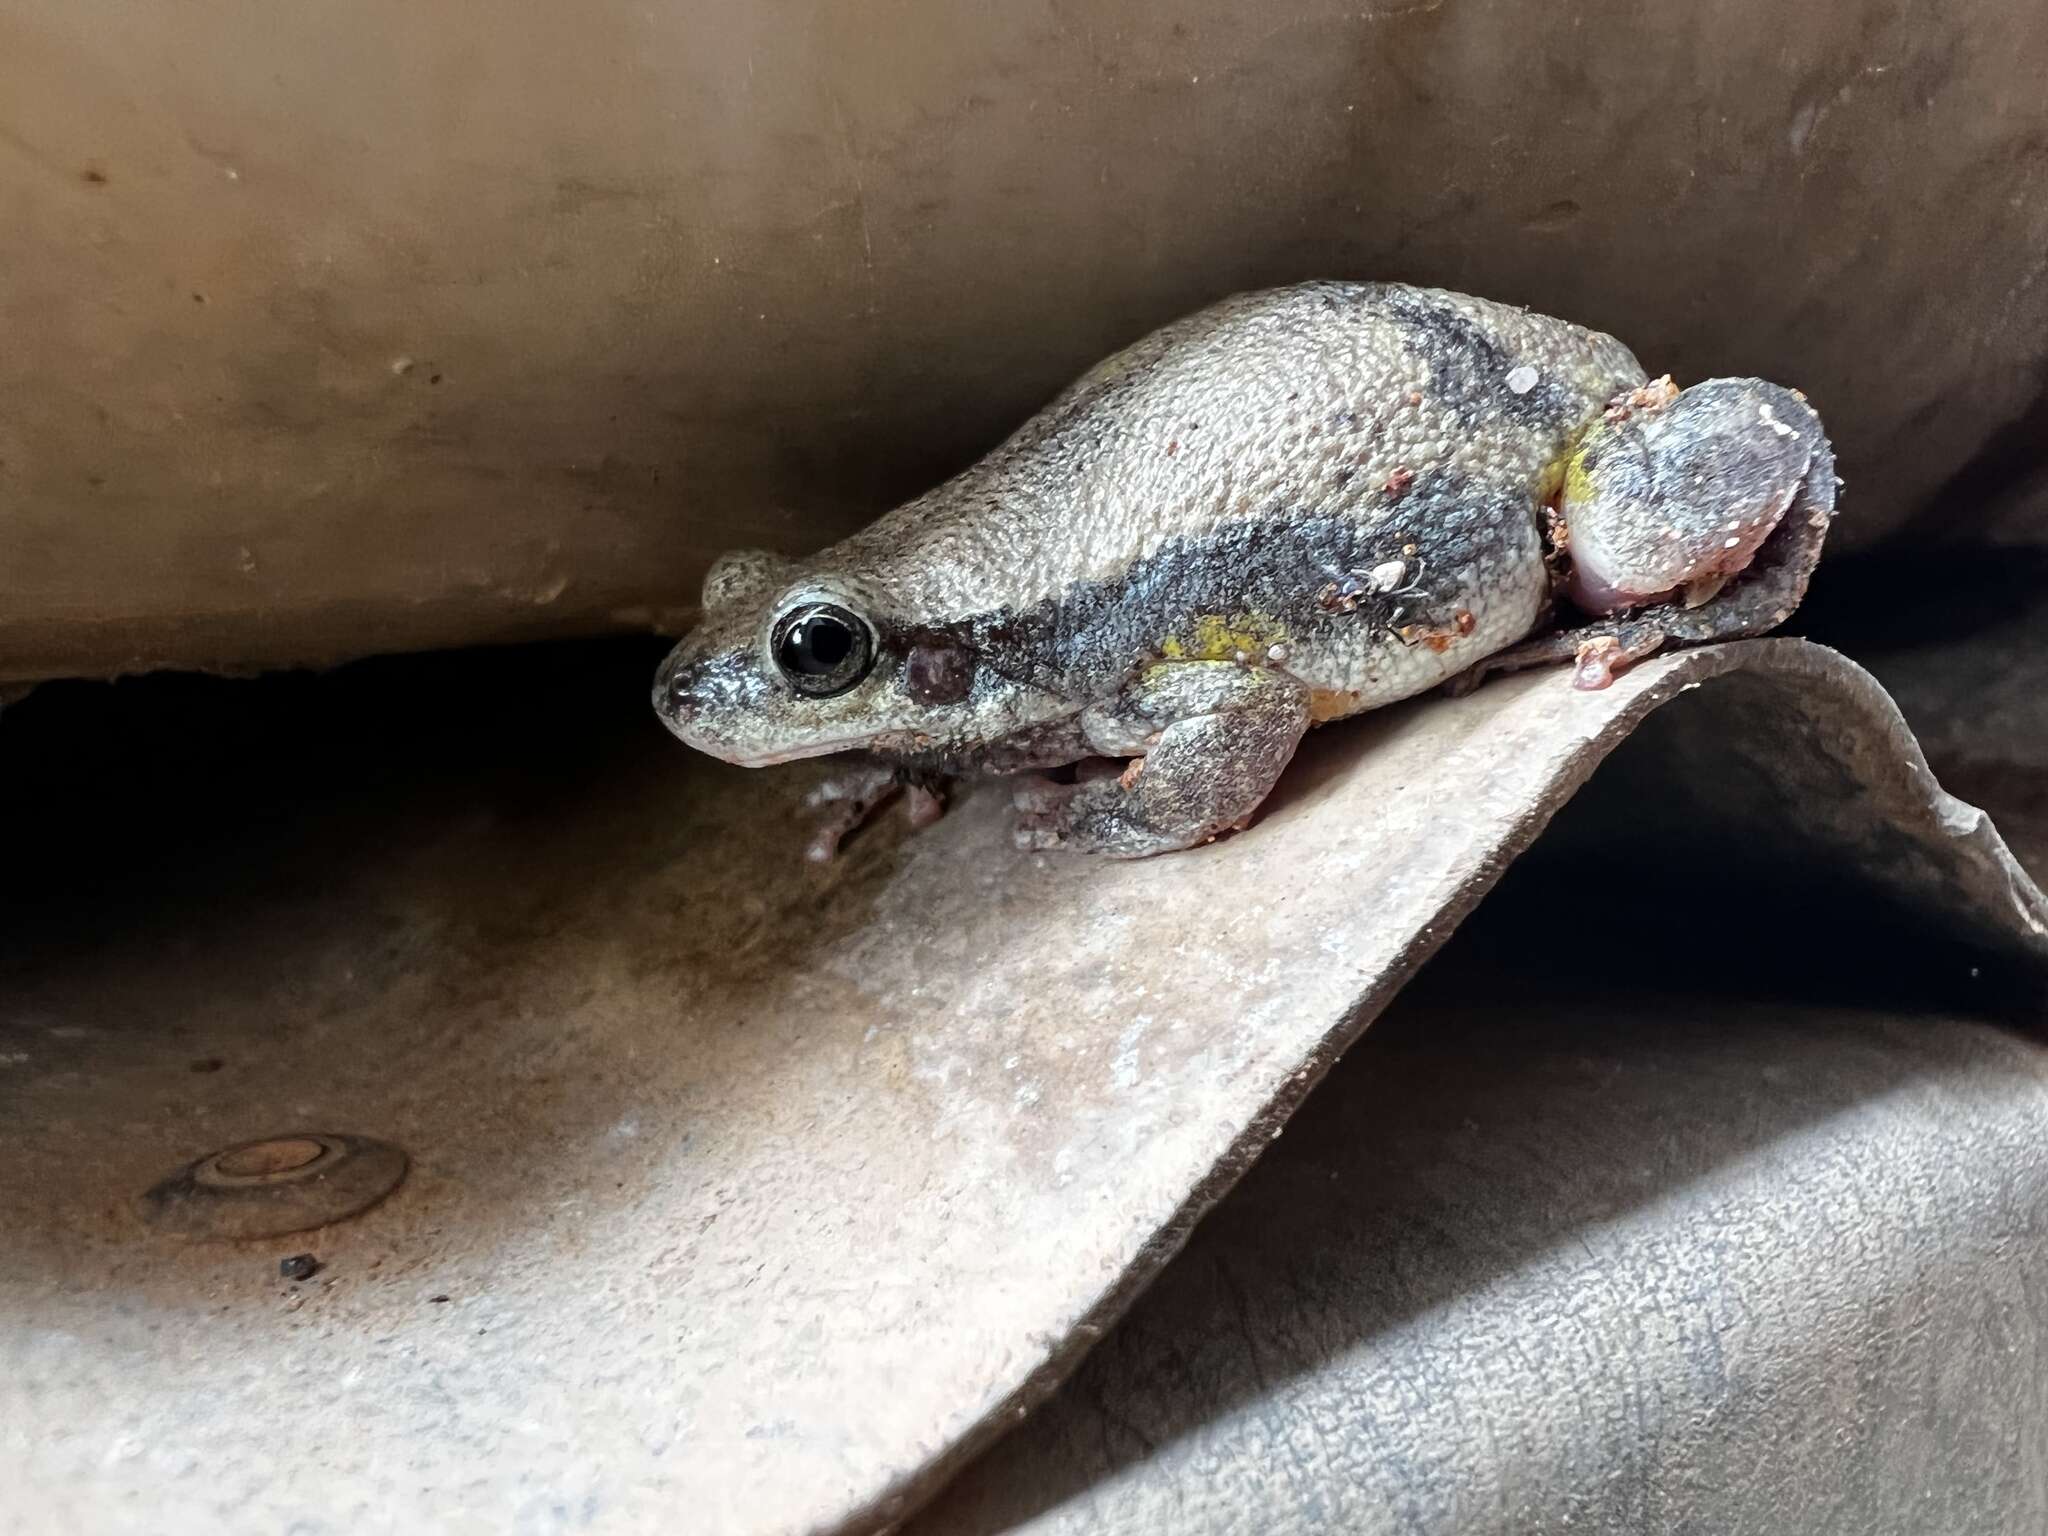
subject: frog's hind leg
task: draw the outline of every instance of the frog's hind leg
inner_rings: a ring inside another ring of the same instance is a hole
[[[1304,686],[1284,674],[1230,662],[1180,662],[1152,665],[1108,708],[1090,712],[1090,729],[1102,751],[1138,753],[1120,775],[1063,786],[1033,785],[1019,794],[1018,844],[1033,849],[1064,847],[1129,859],[1190,847],[1245,824],[1275,783],[1309,725],[1309,696]]]
[[[1486,659],[1455,681],[1461,692],[1488,674],[1574,660],[1579,688],[1604,688],[1618,671],[1670,644],[1694,645],[1761,635],[1785,621],[1800,603],[1825,541],[1838,487],[1833,454],[1813,410],[1793,392],[1755,380],[1713,380],[1678,395],[1663,419],[1608,424],[1575,458],[1562,511],[1567,533],[1565,590],[1576,603],[1620,609],[1590,623],[1543,636]]]

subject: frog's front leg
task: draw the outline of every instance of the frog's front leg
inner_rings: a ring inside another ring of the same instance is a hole
[[[1795,392],[1754,379],[1719,379],[1678,392],[1638,391],[1582,442],[1567,468],[1556,531],[1567,599],[1596,620],[1541,637],[1488,659],[1458,681],[1463,692],[1487,673],[1574,660],[1576,686],[1601,689],[1622,669],[1669,644],[1698,644],[1761,635],[1785,621],[1801,601],[1832,517],[1838,484],[1832,450],[1811,407]]]
[[[1064,847],[1129,859],[1191,847],[1245,823],[1276,782],[1309,725],[1309,697],[1304,686],[1284,674],[1231,662],[1188,662],[1152,664],[1110,704],[1091,709],[1082,717],[1090,743],[1101,754],[1132,757],[1123,774],[1064,786],[1034,784],[1019,791],[1018,845],[1035,849]]]
[[[945,797],[937,776],[917,774],[902,767],[875,761],[853,763],[815,785],[804,799],[805,809],[820,814],[804,853],[807,861],[827,864],[837,857],[844,841],[900,796],[904,799],[906,819],[914,831],[935,823],[945,811]]]

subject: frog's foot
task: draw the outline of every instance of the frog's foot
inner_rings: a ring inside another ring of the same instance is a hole
[[[1472,691],[1489,675],[1571,662],[1574,666],[1573,687],[1593,692],[1608,687],[1619,673],[1662,648],[1671,637],[1657,615],[1647,615],[1639,619],[1584,626],[1545,635],[1486,658],[1445,684],[1445,692],[1458,697]]]
[[[1121,758],[1090,756],[1072,765],[1064,765],[1055,772],[1066,773],[1065,778],[1037,772],[1018,777],[1012,790],[1017,845],[1026,848],[1048,848],[1062,845],[1063,814],[1069,801],[1091,782],[1128,776],[1133,772],[1131,765]]]
[[[930,825],[943,815],[946,800],[936,784],[880,762],[854,765],[814,786],[805,799],[806,810],[826,812],[818,821],[804,853],[809,862],[826,863],[836,858],[845,839],[875,817],[900,796],[904,800],[906,819],[914,831]]]
[[[1109,741],[1145,741],[1148,748],[1112,776],[1082,777],[1072,785],[1036,784],[1019,790],[1018,845],[1028,849],[1067,848],[1128,859],[1188,848],[1245,825],[1278,778],[1309,724],[1307,690],[1282,674],[1224,661],[1155,664],[1096,721]]]
[[[1017,845],[1031,850],[1064,846],[1063,818],[1069,801],[1090,783],[1111,779],[1123,781],[1126,787],[1134,780],[1143,758],[1128,760],[1092,755],[1071,766],[1071,776],[1059,779],[1039,772],[1019,777],[1012,790]]]

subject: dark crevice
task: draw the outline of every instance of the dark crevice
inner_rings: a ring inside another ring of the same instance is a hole
[[[1890,541],[1894,547],[1907,548],[1930,541],[1948,542],[1979,531],[1985,514],[2048,473],[2048,367],[2036,374],[2032,396],[2022,410],[1990,434],[1983,443],[1904,524]]]

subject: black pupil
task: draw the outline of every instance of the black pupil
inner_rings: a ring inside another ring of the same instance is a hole
[[[855,637],[845,624],[829,615],[815,614],[801,619],[788,630],[784,643],[785,659],[794,670],[811,675],[829,674],[851,655]]]

